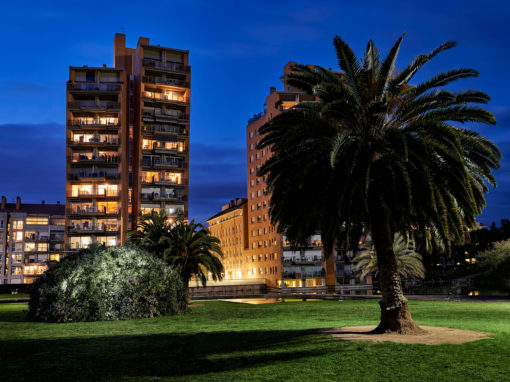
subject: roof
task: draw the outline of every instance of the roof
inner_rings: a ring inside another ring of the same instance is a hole
[[[247,203],[247,199],[243,198],[240,204],[234,204],[229,207],[226,209],[214,215],[205,221],[209,221],[220,216],[238,209],[242,208],[243,205]]]
[[[24,212],[30,214],[60,215],[65,216],[65,204],[35,204],[21,203],[19,210],[16,210],[16,203],[6,203],[5,210],[0,210],[0,212]]]

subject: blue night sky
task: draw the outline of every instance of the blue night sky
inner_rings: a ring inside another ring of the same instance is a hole
[[[501,169],[496,174],[500,186],[488,195],[488,206],[479,220],[487,224],[510,215],[510,107],[508,100],[510,77],[507,72],[510,55],[510,35],[508,28],[510,6],[507,2],[477,1],[373,1],[355,2],[333,1],[185,1],[113,2],[88,0],[59,2],[45,1],[0,2],[0,32],[3,37],[0,67],[0,191],[11,203],[18,194],[26,202],[65,200],[65,86],[69,65],[111,66],[114,34],[124,29],[129,47],[135,47],[139,36],[150,37],[151,43],[189,50],[192,75],[190,199],[190,218],[202,221],[219,211],[222,204],[233,198],[246,195],[245,128],[249,117],[262,110],[270,86],[281,88],[280,78],[283,65],[291,60],[334,68],[337,64],[331,40],[337,33],[361,55],[368,39],[372,38],[384,55],[402,32],[407,31],[397,65],[402,68],[417,54],[430,51],[445,40],[457,40],[460,46],[442,54],[426,66],[417,80],[449,68],[472,67],[481,72],[479,78],[460,81],[452,88],[476,88],[487,92],[493,98],[488,107],[497,117],[497,127],[475,127],[498,144],[504,155]]]

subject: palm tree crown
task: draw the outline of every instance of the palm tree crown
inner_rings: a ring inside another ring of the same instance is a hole
[[[439,74],[415,86],[408,83],[423,65],[440,52],[455,46],[455,42],[447,42],[428,54],[421,54],[407,67],[396,75],[395,63],[403,36],[397,41],[384,61],[380,62],[378,51],[370,40],[361,64],[349,46],[337,36],[334,41],[340,68],[344,71],[341,75],[318,66],[297,65],[287,79],[288,83],[316,96],[318,102],[303,102],[274,118],[259,131],[265,135],[259,147],[271,146],[274,154],[261,170],[260,175],[268,175],[268,183],[272,191],[271,213],[273,221],[293,239],[299,240],[312,234],[319,222],[326,222],[330,227],[321,227],[324,233],[337,232],[340,226],[350,227],[356,225],[371,226],[374,210],[383,210],[392,232],[408,232],[412,229],[432,232],[447,246],[451,240],[462,241],[465,227],[473,226],[485,203],[484,192],[488,191],[486,183],[496,185],[491,170],[499,167],[500,152],[492,143],[475,132],[452,125],[451,121],[463,123],[471,121],[494,124],[496,119],[490,112],[471,104],[488,102],[489,96],[478,90],[452,92],[439,88],[457,79],[478,76],[474,69],[458,69]],[[295,200],[307,208],[296,211]]]
[[[172,229],[172,226],[167,215],[163,210],[158,213],[154,212],[143,215],[140,219],[136,230],[129,232],[128,237],[128,242],[145,249],[150,253],[162,259],[163,259],[165,250],[169,247],[166,239]]]
[[[224,269],[221,260],[223,256],[218,238],[211,236],[210,231],[201,224],[197,224],[193,220],[187,224],[183,219],[177,219],[176,223],[169,233],[166,239],[167,247],[164,253],[164,259],[172,266],[180,269],[182,279],[188,285],[190,279],[194,274],[205,286],[209,272],[214,280],[222,280]]]

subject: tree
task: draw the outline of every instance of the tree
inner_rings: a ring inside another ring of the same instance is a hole
[[[394,238],[393,249],[396,258],[398,273],[404,278],[411,278],[413,277],[424,278],[425,274],[425,269],[422,260],[422,256],[418,253],[415,250],[414,242],[406,239],[403,235],[397,233]],[[361,280],[369,275],[378,273],[378,264],[376,254],[372,244],[370,244],[361,250],[352,260]]]
[[[477,258],[478,262],[476,268],[478,272],[475,277],[476,284],[481,287],[487,287],[501,290],[505,290],[510,293],[510,240],[506,240],[493,243],[493,245],[488,249],[478,254]]]
[[[168,241],[167,239],[172,229],[172,226],[168,216],[163,210],[158,213],[154,212],[142,215],[137,225],[137,229],[130,232],[128,236],[128,242],[146,250],[148,252],[159,258],[163,259],[165,250],[168,248]]]
[[[189,223],[185,222],[182,218],[178,218],[165,240],[167,248],[164,252],[164,258],[167,263],[179,270],[182,280],[188,287],[190,278],[194,275],[199,278],[203,286],[205,287],[209,272],[214,280],[222,280],[224,269],[221,260],[223,256],[218,238],[211,236],[210,231],[201,224],[197,224],[193,220]]]
[[[259,133],[263,135],[258,148],[271,147],[272,155],[259,171],[258,176],[267,176],[268,189],[272,192],[270,207],[271,222],[293,242],[303,242],[316,231],[321,232],[325,253],[330,254],[341,229],[348,233],[361,227],[371,233],[377,255],[382,296],[380,303],[381,321],[375,332],[419,333],[421,329],[412,320],[402,289],[393,247],[393,234],[411,232],[432,238],[435,245],[449,248],[451,242],[462,244],[467,227],[474,228],[476,218],[485,204],[484,193],[488,192],[488,185],[496,186],[492,171],[498,168],[501,154],[495,145],[475,132],[459,126],[467,122],[495,124],[495,116],[475,104],[486,104],[490,97],[481,91],[471,90],[451,92],[441,87],[460,78],[476,77],[479,73],[472,69],[455,69],[444,72],[416,85],[409,84],[417,71],[440,52],[457,46],[455,42],[446,42],[428,54],[419,55],[399,73],[395,70],[395,62],[404,36],[400,37],[382,61],[372,41],[368,42],[364,56],[361,61],[342,39],[336,35],[334,42],[341,74],[318,66],[295,65],[286,82],[316,97],[316,102],[303,102],[283,112],[260,128]]]

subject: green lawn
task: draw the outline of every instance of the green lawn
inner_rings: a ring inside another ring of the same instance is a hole
[[[251,305],[228,302],[199,302],[193,305],[191,315],[112,322],[54,324],[24,322],[25,304],[0,304],[0,381],[40,380],[51,381],[105,380],[158,381],[166,380],[213,381],[504,381],[510,380],[510,303],[410,301],[409,305],[416,321],[422,324],[480,330],[494,333],[493,338],[460,345],[431,346],[340,341],[317,333],[315,329],[376,323],[379,315],[377,301],[318,301],[257,305]]]
[[[0,300],[7,299],[14,299],[29,298],[29,294],[25,293],[20,293],[16,294],[0,294]]]

